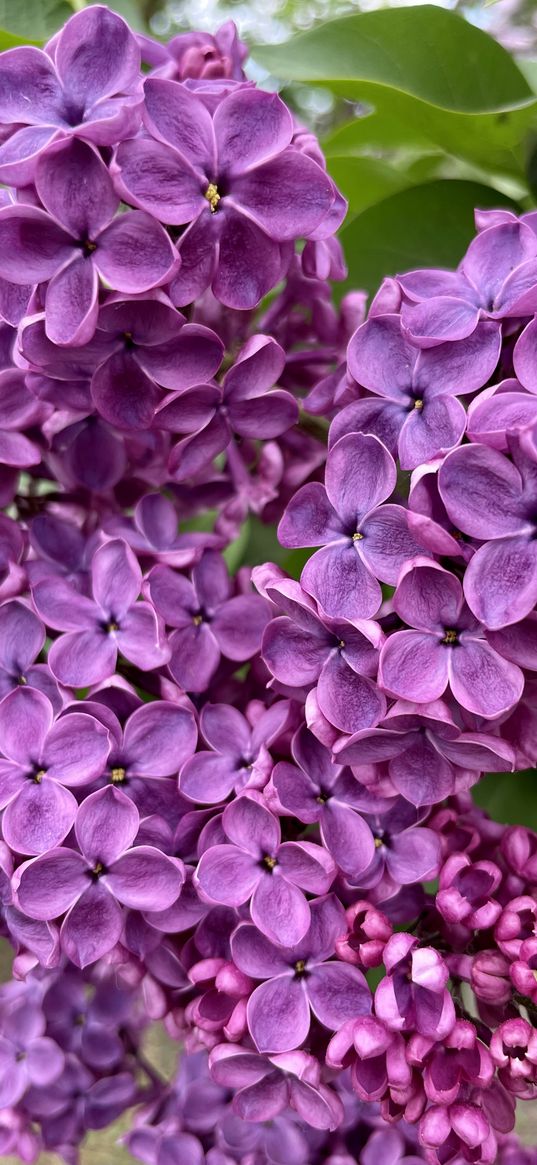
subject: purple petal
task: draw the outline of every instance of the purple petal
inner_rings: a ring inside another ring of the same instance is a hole
[[[416,734],[414,742],[403,752],[392,760],[389,767],[390,778],[398,792],[412,804],[418,807],[437,803],[454,791],[455,783],[455,774],[451,764],[437,750],[425,734]]]
[[[407,416],[407,408],[398,403],[372,397],[368,397],[348,405],[337,414],[331,424],[329,434],[329,446],[336,443],[341,436],[355,432],[369,433],[378,438],[393,456],[397,456],[397,446],[400,430]]]
[[[26,186],[33,182],[37,162],[41,153],[56,136],[57,131],[55,126],[35,127],[31,126],[20,129],[12,134],[0,147],[0,181],[7,183],[12,183],[18,186]]]
[[[59,74],[71,99],[86,107],[98,100],[124,91],[137,80],[140,67],[140,50],[134,36],[126,23],[120,16],[103,6],[95,6],[86,11],[77,12],[63,28],[56,44],[55,61]]]
[[[402,322],[404,334],[418,345],[426,346],[430,343],[434,345],[447,341],[451,342],[463,340],[471,335],[476,329],[480,316],[479,308],[468,299],[441,296],[434,297],[416,305],[402,305]]]
[[[139,825],[139,817],[138,812],[132,801],[122,792],[110,785],[89,795],[82,803],[78,812],[75,828],[78,844],[90,864],[100,863],[106,868],[131,846],[137,833]]]
[[[335,866],[331,857],[322,846],[307,841],[283,842],[278,851],[278,865],[283,873],[284,877],[302,889],[314,894],[325,894],[329,889],[336,874]]]
[[[283,273],[280,246],[253,222],[244,215],[230,208],[222,212],[225,217],[222,224],[220,242],[219,264],[212,283],[212,288],[215,295],[225,306],[242,310],[256,307],[260,301],[276,284]]]
[[[53,714],[51,704],[42,693],[30,688],[17,687],[0,702],[0,747],[4,756],[31,770],[40,759],[46,736],[52,724]]]
[[[3,123],[40,124],[48,120],[54,123],[58,114],[62,98],[61,86],[52,62],[45,52],[35,47],[26,46],[13,49],[3,54],[0,64],[0,116]]]
[[[87,867],[83,857],[75,851],[66,849],[54,849],[43,855],[24,864],[17,872],[15,880],[15,887],[18,905],[23,912],[33,918],[44,920],[54,919],[68,910],[88,886]]]
[[[524,687],[524,675],[517,666],[505,660],[484,640],[465,638],[460,648],[449,652],[449,680],[452,693],[457,701],[468,710],[486,718],[494,718],[509,710],[519,701]]]
[[[403,573],[394,597],[394,608],[402,620],[409,625],[423,631],[431,630],[441,632],[446,628],[457,626],[461,615],[462,599],[462,588],[458,579],[434,562],[429,565],[421,563]]]
[[[250,745],[251,730],[244,716],[232,706],[224,704],[206,704],[202,710],[200,721],[201,732],[211,748],[236,760],[249,751]]]
[[[300,1046],[307,1037],[310,1026],[310,1015],[308,1003],[302,982],[283,975],[260,985],[253,993],[248,1002],[247,1013],[249,1031],[256,1046],[260,1052],[281,1052],[290,1051]]]
[[[343,732],[350,733],[357,732],[364,728],[375,727],[385,714],[385,700],[372,681],[352,671],[338,653],[331,656],[323,668],[317,687],[317,693],[320,709],[330,723]]]
[[[77,631],[84,629],[94,628],[98,618],[98,611],[94,603],[89,599],[81,595],[69,584],[57,576],[53,578],[45,579],[37,584],[33,589],[32,596],[38,612],[48,626],[57,630]],[[62,547],[63,555],[65,554],[66,548]]]
[[[341,537],[343,531],[340,519],[328,500],[324,486],[318,482],[310,482],[297,491],[288,504],[278,527],[278,538],[283,546],[290,547],[321,546]]]
[[[21,602],[13,600],[0,606],[0,666],[11,675],[16,677],[24,675],[27,669],[34,661],[43,646],[45,634],[43,625],[33,612]]]
[[[191,758],[182,769],[180,776],[179,789],[184,796],[197,803],[214,805],[226,800],[233,789],[237,779],[237,770],[232,760],[228,755],[222,756],[215,753],[202,751]]]
[[[415,540],[411,532],[406,511],[403,507],[395,505],[385,505],[379,507],[365,519],[363,526],[363,540],[357,543],[358,552],[364,559],[375,576],[393,586],[397,583],[401,569],[405,562],[419,555],[426,555],[427,551]]]
[[[486,301],[493,301],[501,291],[502,285],[509,274],[527,259],[535,255],[535,237],[526,225],[515,221],[494,226],[476,236],[471,243],[461,265],[461,271],[478,288]]]
[[[92,685],[108,678],[114,673],[117,659],[117,648],[114,638],[97,629],[89,631],[73,632],[60,636],[52,645],[49,652],[48,663],[53,674],[60,683],[76,688]]]
[[[357,531],[360,521],[368,512],[387,499],[395,487],[396,470],[393,458],[378,439],[368,434],[361,434],[343,436],[331,449],[326,463],[325,480],[327,495],[334,509],[340,517],[350,535]]]
[[[57,345],[82,345],[93,337],[97,321],[98,307],[98,279],[96,270],[90,258],[77,256],[53,277],[47,288],[45,300],[46,310],[46,331],[49,339]]]
[[[390,875],[401,885],[413,884],[436,876],[441,862],[441,851],[440,838],[431,830],[419,827],[415,827],[394,837],[390,848],[386,854],[386,862]]]
[[[152,217],[141,211],[131,211],[120,215],[100,235],[95,260],[101,275],[115,290],[131,293],[142,292],[162,283],[171,276],[177,263],[175,250],[166,232]]]
[[[154,347],[146,347],[137,353],[138,362],[150,376],[165,388],[173,390],[183,390],[211,379],[219,368],[223,354],[223,344],[216,334],[207,328],[194,324],[185,324],[176,338]]]
[[[221,658],[220,650],[210,627],[206,624],[196,625],[192,625],[175,631],[170,638],[170,646],[172,653],[170,663],[170,673],[185,691],[198,692],[206,690]]]
[[[440,493],[449,515],[456,528],[471,536],[482,540],[518,533],[525,524],[521,509],[521,478],[515,466],[500,453],[485,446],[473,444],[462,447],[448,455],[440,469],[438,479]]]
[[[135,556],[126,543],[118,539],[108,542],[97,551],[92,563],[93,592],[96,601],[104,612],[113,620],[120,621],[139,596],[141,585],[141,571]]]
[[[270,237],[281,241],[294,239],[308,235],[316,228],[329,210],[334,198],[334,191],[330,178],[318,164],[299,151],[288,149],[277,157],[234,178],[231,184],[227,202],[234,205],[237,210],[245,209],[248,216]]]
[[[12,800],[5,810],[2,825],[3,838],[13,851],[23,854],[35,856],[46,852],[61,844],[74,823],[77,811],[77,804],[73,795],[53,780],[44,779],[39,783],[28,780],[16,798]]]
[[[489,380],[495,369],[500,355],[501,335],[498,324],[491,321],[481,321],[471,336],[459,343],[448,343],[425,349],[420,352],[417,362],[414,381],[415,389],[419,396],[421,388],[427,400],[440,395],[466,393],[481,388]]]
[[[161,394],[152,380],[143,372],[138,363],[129,352],[121,351],[113,354],[99,366],[92,377],[91,386],[92,399],[100,414],[116,428],[128,430],[143,430],[151,426]]]
[[[59,1077],[65,1064],[65,1058],[62,1050],[54,1040],[48,1037],[39,1037],[31,1042],[27,1050],[27,1057],[26,1061],[29,1079],[32,1085],[40,1087],[49,1085]]]
[[[433,397],[422,402],[421,409],[414,408],[408,416],[400,431],[398,445],[400,461],[402,469],[413,469],[423,463],[446,453],[460,442],[466,429],[467,417],[466,411],[460,401],[454,397],[446,395]]]
[[[181,157],[167,146],[150,139],[137,138],[120,143],[115,159],[115,165],[119,169],[118,188],[128,202],[155,216],[160,223],[180,225],[193,221],[206,206],[200,177]]]
[[[392,634],[382,648],[379,666],[379,683],[386,692],[419,703],[427,703],[440,697],[445,690],[448,682],[449,649],[442,644],[437,636],[419,631],[407,630]]]
[[[290,144],[293,133],[292,119],[286,106],[277,94],[264,92],[257,89],[239,89],[229,94],[218,106],[214,119],[214,128],[218,143],[219,164],[231,174],[237,169],[241,172],[279,154]]]
[[[482,443],[502,452],[508,452],[508,432],[534,425],[537,420],[537,397],[529,392],[511,391],[501,391],[500,385],[497,389],[487,389],[471,403],[468,413],[468,426],[467,435],[470,440],[476,443]],[[505,381],[505,387],[512,384],[516,390],[518,381]]]
[[[537,600],[537,543],[521,537],[504,539],[482,546],[473,557],[467,569],[464,580],[465,597],[473,613],[489,628],[498,629],[523,619],[533,608]]]
[[[351,375],[363,387],[391,400],[405,402],[412,383],[413,368],[418,354],[415,348],[407,342],[402,334],[399,315],[382,315],[371,318],[359,328],[349,342],[348,355],[348,364]]]
[[[114,896],[124,905],[132,909],[151,910],[157,903],[160,910],[171,906],[179,896],[184,879],[184,875],[181,864],[151,846],[139,846],[121,855],[113,864],[109,873],[104,876],[104,882]]]
[[[310,923],[310,908],[302,891],[283,876],[267,873],[259,878],[251,900],[250,911],[252,920],[259,930],[271,940],[287,947],[296,945],[304,938]]]
[[[115,946],[121,936],[123,925],[122,909],[103,885],[98,884],[90,885],[70,909],[61,927],[61,946],[66,955],[76,966],[83,968],[101,958]]]
[[[242,923],[234,930],[231,940],[231,948],[233,959],[237,967],[247,975],[255,979],[265,979],[280,975],[289,973],[289,964],[286,960],[282,951],[271,942],[250,923]]]
[[[253,397],[247,400],[230,402],[229,409],[230,421],[235,432],[244,437],[257,438],[262,431],[266,440],[280,435],[290,429],[298,420],[298,406],[291,394],[283,390],[273,390],[257,398]]]
[[[259,879],[261,872],[255,860],[247,853],[232,845],[216,845],[207,850],[200,859],[197,870],[197,882],[209,900],[231,906],[238,906],[249,899]]]
[[[55,143],[42,155],[37,167],[35,183],[41,201],[50,214],[64,226],[75,239],[94,240],[96,234],[109,223],[117,208],[119,200],[113,188],[108,170],[97,151],[85,142],[73,137]]]
[[[197,739],[197,731],[193,715],[189,710],[169,703],[161,702],[155,702],[136,709],[127,722],[124,737],[124,748],[130,769],[141,775],[166,776],[176,773],[184,762],[194,751]]]
[[[253,595],[233,597],[219,607],[212,622],[212,631],[224,656],[235,661],[242,661],[248,659],[260,649],[263,632],[270,620],[271,613],[268,604],[260,597]]]
[[[73,239],[43,211],[34,207],[17,204],[0,210],[0,275],[9,281],[18,284],[39,283],[50,279],[58,269],[75,255]]]
[[[272,674],[281,682],[287,685],[300,687],[310,685],[318,679],[325,660],[330,650],[330,641],[327,637],[314,637],[310,631],[296,626],[288,617],[281,617],[270,621],[263,638],[262,652],[263,657]]]
[[[370,1013],[371,1007],[371,994],[365,978],[357,968],[344,963],[329,962],[315,967],[306,981],[306,990],[311,1007],[319,1021],[331,1030],[338,1030],[345,1021]]]
[[[276,1116],[287,1107],[288,1099],[288,1085],[286,1079],[281,1073],[275,1071],[268,1074],[261,1080],[242,1088],[234,1100],[233,1109],[242,1120],[255,1122],[269,1120]]]
[[[222,821],[226,835],[233,843],[258,860],[267,855],[273,855],[280,844],[280,828],[278,820],[260,800],[245,795],[240,797],[226,808]]]
[[[190,166],[194,166],[200,173],[200,178],[209,171],[208,182],[216,170],[215,143],[212,120],[202,99],[177,82],[158,78],[149,78],[144,85],[145,101],[144,120],[150,132],[158,139],[174,147]]]
[[[304,567],[301,576],[301,582],[305,589],[314,596],[326,614],[333,618],[358,619],[371,617],[377,612],[382,601],[382,591],[375,577],[367,568],[357,550],[358,543],[348,540],[331,544],[314,553]]]
[[[85,785],[100,776],[104,769],[110,749],[109,737],[106,728],[90,715],[74,712],[55,723],[48,736],[43,755],[43,760],[46,765],[49,777],[54,778],[69,786]]]
[[[321,834],[324,844],[331,854],[342,871],[356,880],[373,861],[375,849],[373,836],[369,827],[360,815],[353,809],[336,801],[331,799],[326,806],[321,818]]]
[[[122,620],[120,628],[116,635],[117,646],[122,655],[141,670],[146,671],[163,666],[169,661],[171,652],[165,637],[163,624],[151,605],[145,602],[135,603]]]

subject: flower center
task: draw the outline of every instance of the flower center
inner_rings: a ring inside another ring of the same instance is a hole
[[[451,646],[457,645],[459,641],[458,632],[454,629],[446,629],[442,641],[443,644]]]
[[[277,859],[270,855],[265,855],[262,860],[262,865],[271,873],[277,865]]]
[[[110,634],[116,632],[120,629],[118,624],[115,620],[111,619],[105,626],[106,632]]]
[[[352,536],[352,541],[355,542],[362,540],[363,540],[364,536],[363,534],[359,532],[355,532]]]
[[[126,771],[124,767],[119,766],[112,768],[111,773],[111,780],[113,784],[120,784],[126,782]]]
[[[17,678],[17,683],[20,687],[21,686],[27,685],[27,680],[25,676],[20,674]]]
[[[379,848],[383,845],[383,841],[381,837],[378,836],[374,838],[374,842],[375,848]]]
[[[306,961],[300,958],[294,965],[295,977],[303,977],[306,973]]]
[[[37,784],[41,784],[42,780],[46,775],[46,770],[40,769],[31,774],[31,780]]]
[[[89,257],[95,252],[97,248],[97,244],[91,240],[87,239],[81,241],[81,246],[84,257]]]
[[[215,183],[210,183],[208,186],[204,196],[209,203],[210,207],[212,213],[216,213],[221,196]]]
[[[198,614],[194,615],[192,619],[193,625],[197,626],[201,625],[203,621],[203,617],[202,614],[198,613]]]
[[[93,881],[97,881],[102,875],[105,871],[104,865],[100,861],[96,861],[94,868],[90,872],[90,876]]]
[[[424,402],[423,399],[416,399],[414,402],[414,410],[418,410],[418,411],[422,410],[424,406]]]

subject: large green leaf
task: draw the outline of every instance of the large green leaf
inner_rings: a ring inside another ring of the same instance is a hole
[[[321,85],[346,98],[369,102],[385,122],[399,121],[456,156],[478,161],[481,165],[511,173],[520,173],[523,166],[523,139],[528,128],[537,120],[537,101],[528,82],[508,53],[493,39],[452,12],[427,5],[409,8],[387,9],[345,17],[306,32],[283,45],[257,46],[253,51],[257,60],[279,78]],[[356,133],[362,137],[368,127],[356,119]]]
[[[349,270],[347,282],[338,286],[340,295],[349,288],[363,288],[373,293],[384,277],[422,266],[456,267],[475,232],[473,212],[475,207],[506,205],[519,209],[497,190],[474,182],[447,179],[423,183],[398,192],[369,207],[348,222],[339,233]]]
[[[434,143],[408,123],[394,115],[384,114],[372,110],[367,113],[356,117],[335,129],[322,142],[323,150],[326,156],[352,156],[362,154],[366,151],[379,150],[400,150],[406,148],[426,150],[433,148]]]
[[[348,200],[350,213],[354,215],[393,193],[410,185],[411,181],[404,172],[377,159],[368,157],[333,157],[327,159],[328,168],[338,187]]]
[[[471,790],[475,800],[494,820],[507,824],[522,824],[537,831],[537,770],[533,769],[519,772],[497,773],[487,775]]]
[[[66,0],[0,0],[0,28],[17,38],[18,42],[31,43],[39,43],[48,40],[63,24],[73,13],[75,7]],[[12,47],[8,43],[1,48]]]

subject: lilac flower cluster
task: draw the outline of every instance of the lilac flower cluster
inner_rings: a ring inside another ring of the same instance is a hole
[[[13,957],[13,979],[0,990],[0,1149],[31,1163],[44,1147],[75,1165],[82,1136],[137,1106],[126,1146],[145,1165],[417,1165],[535,1165],[512,1134],[516,1101],[537,1098],[537,836],[523,826],[504,828],[476,808],[470,792],[483,773],[522,770],[536,760],[537,222],[534,215],[477,214],[478,234],[457,272],[419,271],[385,281],[365,317],[365,296],[352,291],[336,310],[328,282],[346,275],[336,231],[346,210],[315,141],[275,95],[258,90],[243,73],[245,52],[232,25],[156,45],[103,6],[79,11],[44,49],[18,47],[0,55],[0,178],[6,185],[0,211],[0,887],[2,932]],[[279,543],[302,568],[299,580],[274,563],[238,566],[254,523],[278,524]],[[185,1048],[175,1081],[161,1080],[141,1043],[153,1020]]]

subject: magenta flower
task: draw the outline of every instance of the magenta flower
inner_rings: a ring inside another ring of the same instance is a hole
[[[465,596],[472,611],[487,628],[498,629],[519,621],[529,613],[537,601],[537,541],[535,537],[535,463],[518,448],[513,438],[514,464],[499,452],[481,445],[470,445],[454,451],[446,459],[439,472],[439,488],[448,513],[456,528],[485,544],[476,551],[469,565],[464,580]]]
[[[255,979],[265,980],[254,991],[248,1002],[247,1013],[249,1031],[259,1052],[292,1052],[305,1041],[310,1030],[311,1012],[327,1029],[337,1030],[348,1020],[369,1013],[371,1006],[371,995],[364,976],[358,969],[347,964],[330,960],[336,939],[345,925],[344,913],[337,899],[331,894],[312,903],[310,927],[300,943],[286,949],[274,946],[251,924],[241,923],[232,937],[232,959],[242,971]]]
[[[448,1106],[436,1105],[429,1107],[420,1122],[419,1129],[420,1144],[427,1150],[432,1165],[442,1165],[446,1162],[456,1161],[460,1157],[480,1162],[483,1165],[492,1165],[497,1159],[498,1144],[486,1115],[477,1105],[467,1102],[461,1101]]]
[[[206,550],[192,571],[191,581],[165,566],[154,566],[147,579],[144,588],[156,611],[174,631],[170,637],[170,671],[174,678],[186,691],[197,692],[204,691],[217,668],[222,656],[235,661],[246,661],[259,649],[263,631],[270,617],[267,602],[255,595],[232,595],[232,585],[224,560],[216,551]]]
[[[266,784],[274,765],[269,751],[271,744],[283,733],[289,718],[289,702],[278,701],[263,711],[252,727],[238,709],[222,704],[205,704],[200,715],[200,732],[210,748],[196,753],[181,768],[179,785],[180,791],[187,798],[200,804],[217,804],[225,800],[233,790],[238,794],[245,786],[261,788]]]
[[[425,1037],[417,1033],[411,1036],[407,1046],[407,1057],[409,1062],[423,1072],[424,1085],[427,1097],[435,1103],[449,1105],[458,1099],[467,1087],[486,1088],[490,1085],[494,1071],[490,1053],[477,1037],[475,1025],[467,1020],[457,1019],[450,1033],[440,1043],[432,1037]]]
[[[212,1050],[209,1059],[209,1068],[212,1079],[224,1087],[234,1090],[233,1110],[242,1120],[259,1122],[271,1120],[289,1107],[311,1128],[333,1130],[342,1122],[344,1110],[338,1094],[321,1082],[319,1060],[305,1052],[297,1051],[266,1057],[238,1045],[221,1044]]]
[[[374,394],[349,405],[337,415],[331,427],[330,439],[332,444],[345,434],[359,431],[375,434],[395,456],[398,451],[401,468],[412,469],[458,445],[466,429],[466,413],[456,394],[472,392],[486,384],[497,365],[502,339],[496,324],[482,322],[466,341],[447,343],[423,351],[405,340],[398,315],[376,315],[362,325],[350,340],[348,351],[349,372],[359,384]]]
[[[24,187],[33,179],[36,160],[55,136],[74,135],[100,145],[110,145],[136,129],[142,97],[139,80],[140,52],[135,39],[124,20],[104,6],[96,5],[71,17],[45,52],[35,47],[25,46],[3,53],[0,62],[0,122],[11,125],[15,132],[0,146],[0,179]]]
[[[466,338],[473,333],[481,318],[497,319],[532,314],[537,308],[537,240],[534,232],[527,224],[516,221],[494,225],[474,238],[457,272],[438,270],[413,271],[397,278],[410,304],[404,303],[401,312],[404,331],[412,341],[423,347]]]
[[[211,284],[214,295],[230,308],[253,308],[284,274],[290,255],[282,262],[282,244],[312,233],[329,213],[336,196],[335,186],[322,168],[308,156],[291,147],[294,122],[279,96],[241,85],[223,96],[212,116],[199,93],[168,79],[150,78],[145,83],[144,122],[150,136],[121,143],[116,154],[117,188],[124,200],[154,215],[160,222],[176,225],[191,224],[180,239],[182,270],[171,286],[172,300],[180,306],[191,302]]]
[[[405,1042],[401,1035],[390,1030],[381,1020],[369,1015],[346,1021],[332,1038],[328,1046],[326,1059],[329,1067],[340,1069],[351,1065],[351,1079],[352,1087],[361,1100],[369,1102],[382,1099],[391,1087],[399,1093],[409,1089],[412,1077],[412,1071],[405,1054]]]
[[[318,615],[313,601],[294,580],[281,580],[275,575],[267,584],[266,593],[286,614],[270,621],[263,636],[262,655],[271,673],[286,689],[314,689],[321,712],[336,729],[350,733],[378,724],[385,713],[386,704],[383,695],[370,677],[376,673],[380,630],[376,624],[359,620],[359,627],[342,619],[338,620],[323,619]]]
[[[198,864],[195,881],[207,901],[237,907],[249,901],[251,918],[262,933],[272,940],[287,945],[294,945],[303,939],[310,924],[310,906],[303,891],[323,895],[329,890],[337,871],[333,860],[323,847],[307,841],[281,843],[280,821],[266,807],[260,794],[252,791],[239,797],[224,809],[221,823],[227,843],[211,846],[203,852]]]
[[[153,291],[133,298],[110,294],[99,310],[95,334],[83,347],[59,348],[48,339],[45,317],[34,316],[21,332],[20,349],[31,365],[50,376],[65,380],[91,377],[91,397],[101,416],[120,429],[135,430],[149,427],[163,395],[160,389],[184,390],[213,376],[219,367],[223,354],[223,344],[213,331],[200,325],[187,323],[161,291]]]
[[[101,682],[114,673],[118,651],[138,667],[145,670],[161,666],[169,660],[169,649],[165,641],[162,623],[149,602],[135,602],[140,592],[142,577],[138,563],[129,547],[120,540],[112,540],[99,548],[94,555],[91,568],[93,598],[86,597],[58,577],[46,578],[34,585],[32,595],[36,608],[47,625],[57,630],[68,632],[54,642],[49,653],[49,666],[59,681],[75,688]]]
[[[236,27],[233,21],[226,21],[213,35],[192,30],[175,36],[166,44],[154,41],[146,36],[138,36],[144,60],[153,67],[156,75],[180,81],[192,78],[207,80],[218,78],[232,78],[239,81],[244,78],[242,64],[248,52],[247,46],[239,40]]]
[[[396,467],[390,453],[377,438],[368,434],[354,433],[342,437],[331,449],[326,463],[325,484],[309,483],[298,490],[287,507],[278,529],[278,537],[285,547],[322,546],[308,561],[301,574],[301,583],[331,618],[363,619],[372,616],[377,612],[382,600],[382,592],[378,580],[395,585],[403,564],[417,555],[426,553],[410,533],[405,509],[401,506],[383,504],[392,493],[396,483]]]
[[[505,659],[492,648],[484,636],[484,631],[464,602],[462,586],[457,578],[437,564],[421,561],[403,571],[393,599],[394,609],[411,630],[397,631],[389,637],[381,651],[379,666],[379,682],[386,692],[417,703],[427,703],[441,697],[448,686],[461,707],[480,716],[494,718],[509,710],[519,701],[524,685],[524,677],[519,668]]]
[[[47,283],[45,298],[46,334],[53,342],[62,345],[82,345],[94,336],[98,312],[99,276],[115,290],[131,293],[143,292],[168,280],[179,263],[174,248],[164,229],[148,215],[136,210],[116,215],[119,204],[108,170],[97,151],[87,143],[74,139],[59,141],[50,146],[37,163],[35,178],[36,190],[45,209],[19,203],[0,210],[0,275],[13,282]]]
[[[53,708],[43,692],[27,687],[18,687],[0,702],[0,761],[1,783],[0,805],[3,809],[2,834],[5,841],[17,853],[34,855],[43,853],[62,842],[73,825],[77,812],[77,803],[70,789],[83,787],[95,781],[104,770],[110,748],[109,736],[105,727],[85,712],[74,712],[54,722]]]
[[[305,824],[318,822],[322,841],[341,871],[356,881],[370,865],[375,855],[375,844],[371,829],[358,810],[363,805],[360,797],[361,787],[343,767],[333,763],[327,750],[307,729],[301,728],[294,737],[292,748],[295,765],[282,761],[275,766],[271,778],[271,785],[283,810]]]
[[[455,1022],[455,1011],[452,998],[446,986],[449,978],[449,969],[441,955],[434,949],[420,946],[415,938],[409,934],[397,933],[389,939],[384,952],[384,963],[387,973],[378,986],[375,993],[375,1013],[391,1030],[400,1031],[417,1030],[420,1034],[442,1041],[451,1031]]]
[[[119,790],[109,786],[92,794],[84,800],[77,813],[75,832],[80,851],[60,847],[23,864],[14,875],[14,887],[20,909],[32,918],[50,920],[65,915],[61,928],[61,942],[65,955],[79,967],[84,967],[105,955],[119,940],[123,927],[123,906],[142,911],[170,906],[179,895],[184,878],[183,864],[150,846],[133,846],[139,826],[137,807]]]
[[[499,738],[482,733],[461,733],[451,716],[449,709],[443,701],[437,700],[430,704],[414,704],[400,700],[395,703],[379,727],[357,733],[335,748],[338,759],[356,769],[356,777],[360,776],[360,766],[387,762],[389,777],[398,792],[415,806],[434,804],[455,791],[459,775],[466,788],[468,769],[473,773],[497,771],[504,772],[514,767],[514,755],[510,745]]]
[[[449,924],[460,924],[472,930],[481,930],[491,928],[497,921],[501,913],[501,905],[494,895],[498,889],[502,880],[502,872],[495,863],[487,860],[473,862],[467,854],[452,853],[440,871],[439,880],[439,889],[435,899],[436,908]]]

